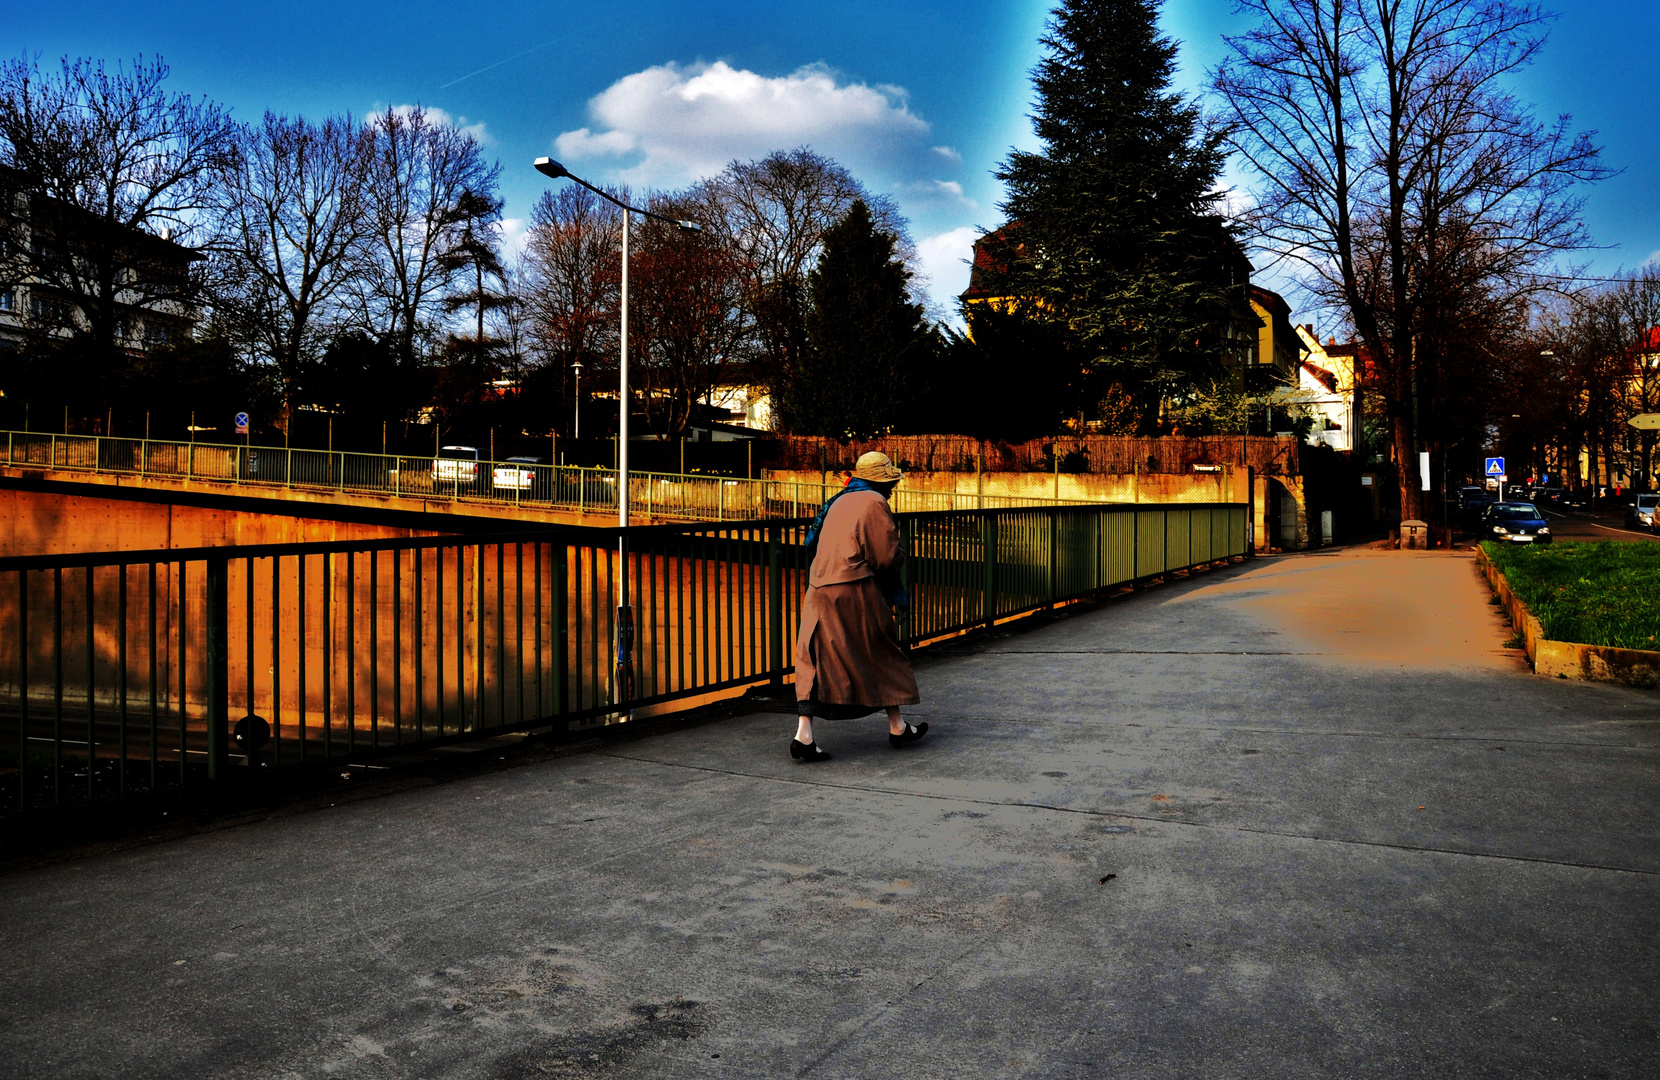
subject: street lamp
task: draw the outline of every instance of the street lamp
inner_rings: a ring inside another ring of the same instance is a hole
[[[623,210],[621,250],[619,387],[620,391],[617,455],[617,490],[619,527],[618,550],[619,599],[616,648],[617,668],[615,703],[621,704],[633,698],[633,618],[627,590],[626,551],[626,529],[629,524],[628,457],[629,395],[628,368],[628,280],[630,217],[634,214],[673,225],[686,232],[701,232],[701,226],[693,221],[675,219],[630,205],[572,173],[560,163],[546,156],[534,161],[535,170],[552,179],[569,179]]]
[[[580,439],[580,376],[583,366],[578,358],[572,363],[573,377],[573,438]]]

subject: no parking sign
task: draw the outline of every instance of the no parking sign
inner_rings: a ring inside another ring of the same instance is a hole
[[[249,433],[249,414],[245,411],[237,412],[234,417],[235,433],[245,435]]]

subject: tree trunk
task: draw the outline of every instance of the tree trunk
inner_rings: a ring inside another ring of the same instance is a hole
[[[1423,503],[1419,477],[1417,455],[1413,451],[1413,433],[1410,415],[1397,414],[1390,417],[1392,440],[1395,452],[1397,477],[1399,488],[1401,520],[1422,520]]]

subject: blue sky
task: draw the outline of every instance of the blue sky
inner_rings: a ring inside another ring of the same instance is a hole
[[[937,299],[945,301],[967,283],[963,259],[978,228],[997,225],[1000,190],[989,174],[1011,145],[1029,146],[1030,73],[1049,3],[851,1],[828,4],[619,0],[606,4],[436,3],[426,0],[246,5],[158,0],[141,8],[96,0],[74,4],[17,4],[0,27],[0,54],[84,55],[116,61],[141,53],[166,57],[175,89],[211,96],[247,120],[267,109],[311,114],[421,103],[478,128],[502,166],[508,218],[522,220],[545,181],[529,167],[533,157],[551,153],[588,178],[673,188],[732,159],[806,143],[843,161],[871,188],[893,194],[908,215]],[[1586,253],[1593,274],[1639,265],[1660,254],[1660,116],[1652,102],[1652,79],[1660,49],[1660,5],[1650,0],[1578,0],[1565,7],[1541,63],[1519,80],[1518,91],[1546,117],[1571,112],[1577,127],[1598,129],[1608,163],[1624,172],[1590,191],[1585,219],[1604,250]],[[1222,33],[1244,28],[1230,0],[1166,0],[1165,30],[1182,42],[1182,83],[1197,91],[1223,52]],[[1319,312],[1298,312],[1299,320],[1331,325]]]

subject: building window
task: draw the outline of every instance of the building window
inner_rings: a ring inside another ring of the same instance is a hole
[[[13,312],[15,305],[15,295],[13,290],[9,289],[0,290],[0,312]]]

